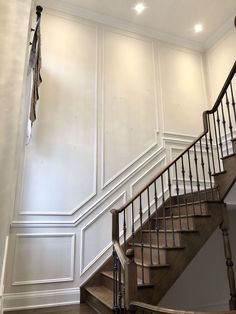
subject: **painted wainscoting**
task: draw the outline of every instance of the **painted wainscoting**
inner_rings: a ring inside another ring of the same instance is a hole
[[[202,57],[201,53],[113,27],[107,26],[84,19],[55,10],[45,8],[42,20],[43,83],[41,87],[37,119],[33,127],[32,141],[24,149],[24,156],[20,173],[15,206],[15,213],[11,226],[5,278],[4,301],[4,309],[41,307],[47,305],[69,304],[79,302],[79,288],[101,265],[111,253],[111,218],[110,209],[120,207],[173,158],[179,154],[202,130],[202,113],[207,107],[207,101]]]

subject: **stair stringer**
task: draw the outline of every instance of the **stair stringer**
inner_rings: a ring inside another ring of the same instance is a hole
[[[199,232],[195,233],[185,234],[182,244],[186,248],[183,250],[177,250],[169,255],[168,263],[172,266],[168,269],[164,269],[160,272],[152,271],[151,278],[154,285],[152,288],[146,288],[144,293],[143,289],[138,289],[138,295],[137,299],[140,301],[157,305],[178,278],[179,278],[185,269],[188,265],[193,259],[213,233],[222,222],[223,218],[222,211],[224,204],[220,202],[209,202],[207,206],[208,207],[208,211],[211,217],[201,217],[196,218],[195,227]]]
[[[218,186],[219,194],[221,200],[224,200],[236,180],[236,152],[232,154],[227,156],[223,158],[224,170],[224,172],[219,173],[215,175],[215,182]]]

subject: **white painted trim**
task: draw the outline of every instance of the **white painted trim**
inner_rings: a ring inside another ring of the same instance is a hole
[[[0,290],[0,296],[1,298],[4,292],[4,283],[6,267],[7,259],[8,248],[9,240],[9,236],[6,236],[5,243],[3,259],[3,261],[1,273]]]
[[[164,161],[164,164],[166,164],[166,155],[157,160],[157,162],[153,165],[146,171],[139,176],[130,186],[130,195],[132,198],[134,194],[133,192],[135,184],[136,184],[140,181],[147,175],[156,167],[161,163]]]
[[[161,158],[161,154],[162,154],[166,151],[165,157],[171,157],[170,151],[168,154],[167,148],[175,149],[179,150],[180,148],[174,145],[185,145],[190,144],[197,136],[178,133],[168,132],[164,132],[162,140],[162,146],[156,149],[152,154],[148,154],[148,157],[144,160],[138,165],[129,173],[124,176],[105,193],[98,199],[87,209],[80,215],[71,221],[60,220],[56,221],[50,220],[52,221],[32,221],[28,220],[22,221],[13,221],[10,228],[36,227],[42,227],[40,228],[49,227],[75,227],[91,214],[97,207],[102,205],[108,198],[112,197],[117,190],[122,187],[125,182],[133,180],[135,176],[152,162],[155,158]],[[203,148],[205,146],[204,141],[202,144]],[[224,140],[222,135],[222,144]]]
[[[152,39],[140,36],[138,36],[127,31],[121,31],[116,29],[112,29],[108,27],[104,27],[102,30],[103,37],[102,40],[102,64],[103,68],[102,73],[102,134],[101,139],[102,155],[101,160],[102,158],[101,165],[101,186],[103,190],[114,181],[138,162],[144,156],[155,147],[157,146],[157,141],[156,130],[153,135],[154,137],[154,142],[140,154],[124,167],[120,170],[117,173],[107,180],[105,180],[105,164],[106,166],[105,157],[105,118],[104,120],[105,113],[104,94],[105,90],[104,73],[104,61],[105,57],[104,40],[105,36],[103,35],[107,32],[124,36],[134,39],[147,42],[151,45],[151,52],[153,60],[153,79],[154,99],[155,107],[156,109],[155,86],[156,84],[155,79],[154,56],[154,43]]]
[[[114,243],[110,242],[94,259],[87,265],[83,268],[81,266],[80,271],[80,276],[84,275],[94,264],[98,262],[98,260],[102,258],[107,252],[109,250],[110,250],[113,244]],[[99,266],[100,268],[100,265]]]
[[[97,195],[97,194],[95,191],[83,201],[80,204],[70,211],[62,212],[64,211],[59,212],[51,211],[22,211],[18,212],[19,215],[38,216],[71,216],[76,213],[79,209],[89,202],[91,199]]]
[[[192,140],[192,141],[197,138],[197,136],[189,134],[178,133],[174,132],[164,132],[163,135],[164,138],[168,138],[169,139],[170,137],[170,140],[175,141],[176,139],[179,140]]]
[[[31,292],[17,293],[5,294],[3,298],[3,307],[4,311],[20,310],[27,309],[34,309],[38,308],[51,307],[67,305],[78,304],[80,303],[80,288],[69,288],[67,289],[50,290],[42,291]]]
[[[97,260],[101,258],[106,252],[110,247],[112,244],[113,243],[109,243],[93,260],[89,262],[89,264],[85,266],[84,263],[84,257],[83,253],[85,252],[85,248],[84,239],[85,230],[91,225],[101,216],[109,209],[112,209],[112,206],[119,200],[123,197],[123,204],[125,204],[126,200],[126,191],[124,191],[119,195],[108,205],[101,211],[81,229],[81,234],[80,253],[80,275],[83,275],[93,264],[97,262]]]
[[[128,174],[125,176],[107,192],[87,209],[86,211],[72,221],[62,221],[64,220],[58,221],[13,221],[11,224],[11,228],[34,227],[75,227],[91,214],[96,207],[100,205],[104,202],[116,192],[121,186],[121,185],[130,180],[141,170],[146,166],[155,158],[156,158],[165,151],[165,147],[161,146],[152,154],[145,159],[142,163],[135,168]]]
[[[74,281],[75,263],[75,237],[76,237],[75,233],[29,233],[19,234],[19,233],[15,235],[15,247],[13,260],[13,281],[11,285],[14,286],[32,285],[37,284],[55,283],[64,282],[70,282]],[[48,238],[51,237],[70,237],[71,239],[71,246],[70,259],[71,257],[70,273],[69,277],[57,278],[51,278],[40,280],[36,280],[18,281],[14,280],[15,277],[16,265],[17,262],[15,257],[17,245],[19,238]]]
[[[153,28],[142,26],[126,21],[113,17],[80,7],[76,5],[70,4],[63,0],[41,0],[37,2],[47,8],[64,12],[82,18],[86,19],[91,20],[100,24],[104,24],[116,28],[123,30],[127,30],[127,29],[131,32],[149,37],[156,39],[185,47],[194,50],[199,51],[203,51],[203,44],[190,40],[185,39],[181,37],[176,36],[161,32]]]
[[[122,169],[115,175],[107,181],[105,183],[104,178],[104,169],[106,169],[102,166],[103,170],[103,189],[107,186],[109,185],[115,180],[119,177],[130,168],[143,157],[150,152],[153,148],[157,146],[156,142],[155,144],[154,142],[152,145],[143,152],[131,162]],[[103,166],[105,163],[103,160],[102,164]],[[144,162],[141,163],[141,164],[142,165]]]
[[[9,240],[9,236],[6,236],[5,243],[3,259],[3,261],[1,273],[0,286],[0,313],[2,314],[3,312],[3,303],[4,287],[4,283],[6,267],[7,258],[8,248]]]

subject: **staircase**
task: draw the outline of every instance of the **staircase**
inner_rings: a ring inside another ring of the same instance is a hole
[[[231,295],[230,304],[230,309],[236,309],[236,296],[233,267],[228,233],[227,212],[224,202],[225,197],[236,180],[236,107],[235,103],[236,95],[236,63],[235,63],[212,110],[203,113],[204,131],[193,143],[154,178],[136,195],[118,210],[112,210],[113,219],[112,234],[114,247],[113,255],[89,281],[82,287],[81,301],[89,304],[100,313],[124,313],[130,310],[131,300],[156,305],[162,298],[174,283],[218,226],[222,229],[224,242],[226,262]]]

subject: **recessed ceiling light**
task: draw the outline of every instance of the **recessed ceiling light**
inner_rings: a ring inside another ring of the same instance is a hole
[[[137,3],[134,8],[134,9],[137,13],[138,15],[142,13],[146,8],[146,6],[142,3]]]
[[[203,25],[201,24],[195,24],[194,29],[196,34],[197,33],[204,31],[203,30]]]

